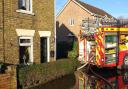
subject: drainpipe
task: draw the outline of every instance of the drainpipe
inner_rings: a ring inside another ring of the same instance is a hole
[[[57,47],[56,42],[56,9],[54,9],[54,40],[55,38],[54,47],[54,52],[55,50],[54,54],[54,58],[56,61],[56,55],[57,49],[56,45]],[[54,0],[54,8],[56,8],[56,0]]]
[[[3,22],[2,20],[3,26],[3,60],[5,64],[5,36],[4,38],[5,34],[4,31],[5,33],[4,29],[5,31],[4,25],[5,27],[4,19],[5,21],[4,17],[5,11],[4,12],[5,9],[4,4],[4,0],[2,0],[2,6],[3,10],[2,8],[3,18]]]

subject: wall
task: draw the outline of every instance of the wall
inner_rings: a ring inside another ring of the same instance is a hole
[[[0,89],[10,89],[10,80],[9,82],[10,78],[10,75],[8,74],[4,74],[0,75],[0,81],[1,79],[0,84]]]
[[[14,66],[8,66],[8,68],[4,74],[0,74],[0,89],[17,89],[17,85],[16,72],[16,67]]]
[[[2,0],[0,2],[0,61],[3,61],[3,54],[2,56],[3,52],[3,23],[2,25],[3,20],[2,17],[3,19],[2,8],[3,10],[2,5]]]
[[[19,48],[18,37],[16,31],[16,29],[26,29],[35,30],[34,38],[34,44],[33,42],[34,48],[34,62],[39,63],[40,61],[40,37],[38,31],[51,31],[52,33],[50,40],[50,49],[53,50],[54,50],[54,44],[53,40],[54,36],[54,0],[33,0],[33,11],[34,15],[30,15],[17,12],[15,11],[18,10],[18,0],[3,0],[5,1],[4,10],[5,8],[4,19],[5,19],[4,22],[5,27],[4,28],[5,49],[5,61],[6,63],[15,64],[19,63]],[[1,50],[3,46],[2,45],[3,39],[2,41],[2,36],[3,32],[1,30],[0,33],[0,59],[4,59],[2,57],[3,50]],[[2,14],[1,10],[0,11],[0,22],[1,22],[2,19],[1,14]],[[2,6],[1,4],[0,6],[0,10],[2,8]],[[0,25],[1,26],[4,23],[0,23]],[[1,1],[0,1],[0,4],[3,2]],[[52,57],[51,59],[53,59]]]

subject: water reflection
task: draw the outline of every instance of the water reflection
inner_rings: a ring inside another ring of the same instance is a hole
[[[80,89],[128,89],[128,73],[127,69],[126,71],[119,71],[121,70],[116,71],[115,69],[108,70],[108,68],[106,71],[106,69],[99,71],[100,69],[96,70],[92,70],[91,73],[89,70],[89,73],[81,72],[77,72],[77,82],[79,87],[77,88]]]
[[[70,74],[70,75],[65,76],[61,78],[55,80],[47,83],[46,84],[42,84],[35,87],[29,89],[77,89],[79,88],[75,88],[76,81],[75,76],[74,74]]]
[[[31,88],[32,89],[128,89],[128,70],[122,71],[118,70],[118,71],[115,69],[106,69],[96,68],[92,68],[92,70],[89,70],[87,73],[87,70],[81,71],[83,72],[79,71],[78,71],[73,74],[69,75],[63,77],[50,82],[46,84],[42,84],[38,86]]]

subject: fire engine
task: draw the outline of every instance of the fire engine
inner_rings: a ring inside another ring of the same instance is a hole
[[[126,27],[122,27],[106,26],[101,26],[103,27],[99,27],[96,29],[94,34],[91,34],[87,36],[87,34],[85,37],[81,37],[80,39],[79,46],[79,60],[83,60],[81,61],[85,62],[93,61],[93,64],[101,67],[114,67],[118,66],[119,68],[126,67],[128,64],[128,28]],[[92,59],[94,60],[90,60],[90,56],[92,52],[95,53],[95,58]]]

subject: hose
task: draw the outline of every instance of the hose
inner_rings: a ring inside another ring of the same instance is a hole
[[[88,62],[85,63],[85,64],[77,68],[77,71],[85,67],[86,65],[87,67]]]
[[[78,68],[77,68],[77,71],[80,70],[86,66],[87,66],[86,72],[88,72],[89,69],[97,77],[101,79],[104,81],[110,86],[111,89],[114,89],[114,87],[104,78],[98,74],[94,72],[90,66],[91,66],[91,62],[93,59],[96,56],[94,55],[90,58],[90,60],[83,65]],[[87,66],[88,65],[88,66]],[[84,73],[83,74],[84,74]]]
[[[90,71],[97,77],[101,79],[107,83],[110,87],[112,89],[114,89],[114,87],[104,78],[98,74],[93,71],[91,67],[90,66]]]
[[[93,55],[90,59],[89,61],[88,61],[83,65],[77,68],[77,70],[79,70],[83,68],[88,65],[95,56]]]

